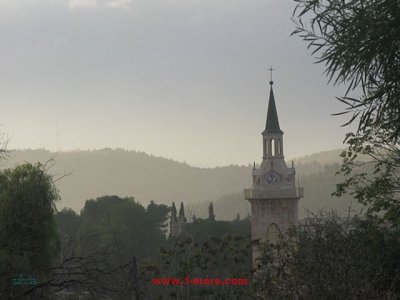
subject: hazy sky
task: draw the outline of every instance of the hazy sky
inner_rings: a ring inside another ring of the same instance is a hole
[[[192,165],[209,167],[230,164],[245,164],[261,160],[262,145],[261,134],[265,125],[269,89],[266,70],[271,64],[276,70],[274,74],[274,91],[281,128],[284,132],[284,150],[286,158],[290,158],[341,147],[344,134],[349,128],[339,128],[345,119],[329,115],[345,108],[334,97],[341,95],[344,88],[335,88],[327,85],[323,65],[316,65],[305,43],[297,37],[289,37],[295,26],[290,19],[294,6],[293,1],[282,0],[40,0],[0,0],[0,117],[1,129],[11,137],[9,148],[44,148],[52,150],[98,149],[106,147],[131,149],[186,162]]]

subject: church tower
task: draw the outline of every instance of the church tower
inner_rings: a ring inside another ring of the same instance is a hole
[[[290,227],[296,224],[298,217],[298,200],[304,196],[303,188],[296,187],[295,180],[295,169],[292,162],[292,167],[288,168],[284,159],[283,136],[283,132],[280,128],[273,90],[273,82],[271,77],[269,99],[267,117],[265,129],[262,133],[262,145],[263,153],[262,162],[258,170],[255,166],[252,171],[253,183],[251,188],[245,189],[245,199],[251,203],[251,222],[252,240],[276,242],[281,234],[285,234]],[[253,260],[257,259],[258,253],[257,248],[253,248]]]

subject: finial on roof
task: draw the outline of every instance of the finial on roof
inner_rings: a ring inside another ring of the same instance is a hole
[[[274,71],[274,70],[271,65],[269,69],[268,69],[270,72],[270,80],[269,84],[272,86],[273,85],[272,76],[272,71]]]

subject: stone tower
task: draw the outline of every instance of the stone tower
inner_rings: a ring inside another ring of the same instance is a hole
[[[280,235],[285,233],[292,225],[296,224],[298,217],[298,200],[304,196],[303,188],[296,187],[295,182],[295,169],[292,162],[292,167],[288,168],[284,160],[283,141],[283,131],[280,129],[276,107],[273,90],[273,83],[271,79],[270,84],[270,91],[266,124],[265,129],[262,133],[262,137],[263,153],[262,162],[259,169],[254,166],[252,173],[253,180],[253,184],[251,188],[245,189],[245,199],[250,201],[252,214],[251,221],[252,240],[276,242]],[[253,248],[253,261],[258,257],[258,251],[256,247]]]

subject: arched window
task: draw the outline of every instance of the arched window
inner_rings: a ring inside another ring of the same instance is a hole
[[[281,144],[281,140],[279,138],[277,141],[277,154],[280,155],[282,154]]]
[[[268,227],[267,232],[267,240],[271,243],[277,243],[279,239],[281,233],[279,227],[275,223],[271,223]]]
[[[270,142],[271,154],[273,156],[277,155],[276,154],[275,151],[276,153],[275,148],[275,140],[273,139],[272,138]]]
[[[264,156],[267,156],[268,154],[268,143],[267,139],[264,139],[264,143],[263,148],[264,152]]]

